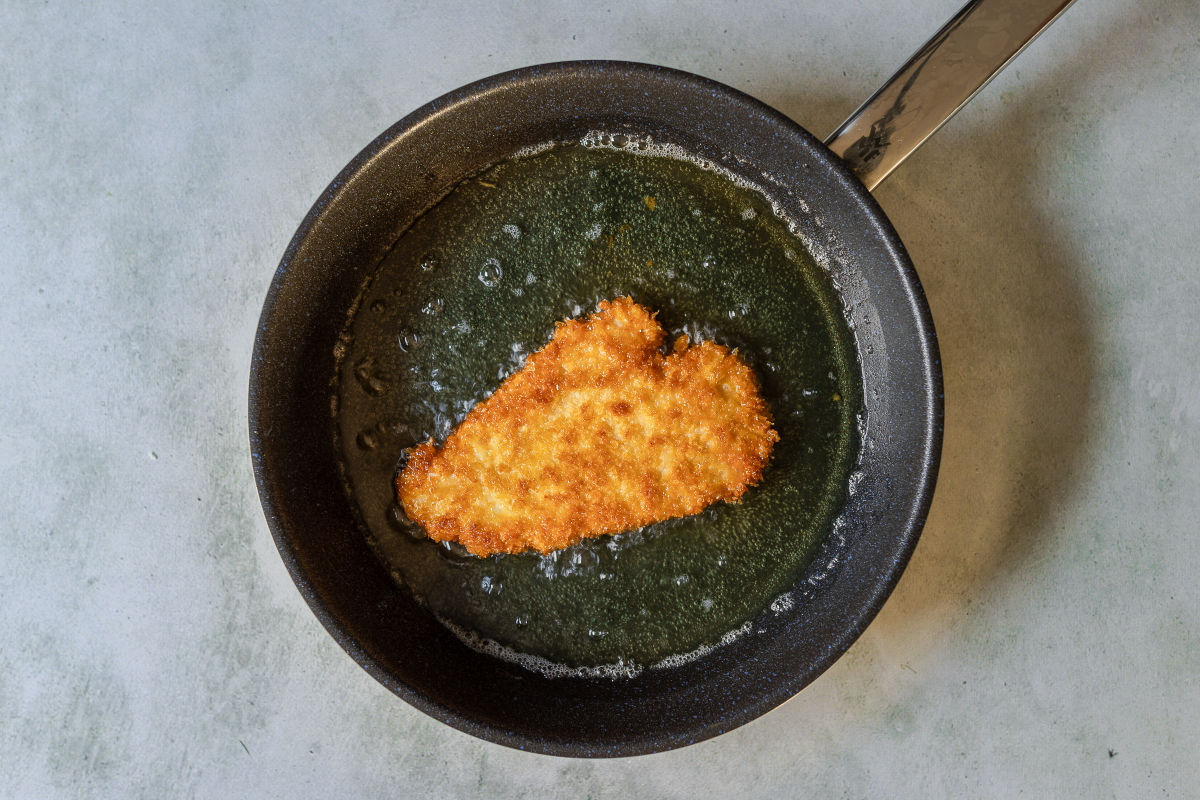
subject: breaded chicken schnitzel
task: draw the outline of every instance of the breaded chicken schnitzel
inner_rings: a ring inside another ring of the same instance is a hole
[[[406,514],[436,540],[457,542],[477,556],[535,550],[544,553],[571,545],[586,537],[621,532],[663,520],[697,513],[718,500],[738,502],[748,487],[759,482],[777,436],[753,371],[734,352],[709,340],[689,346],[687,336],[680,336],[667,356],[660,351],[666,334],[652,313],[626,296],[601,303],[595,315],[557,323],[552,340],[472,410],[438,450],[430,440],[412,450],[395,486]]]

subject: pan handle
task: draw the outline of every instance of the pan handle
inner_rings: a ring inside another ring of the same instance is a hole
[[[911,57],[907,63],[833,133],[824,142],[845,161],[870,191],[874,189],[892,170],[944,124],[1047,27],[1072,4],[1073,0],[972,0]]]

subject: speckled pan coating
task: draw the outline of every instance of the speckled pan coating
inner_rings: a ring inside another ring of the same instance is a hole
[[[512,747],[568,756],[624,756],[672,749],[720,734],[770,710],[814,680],[860,635],[892,590],[915,545],[932,496],[941,444],[942,390],[935,335],[922,290],[901,242],[873,198],[836,157],[799,126],[765,105],[722,84],[666,68],[618,62],[572,62],[532,67],[492,77],[446,95],[398,122],[361,152],[326,189],[302,223],[281,261],[264,306],[256,342],[249,397],[251,451],[264,512],[285,563],[312,610],[340,644],[375,678],[408,702],[459,730]],[[823,578],[828,558],[819,558],[799,581],[791,609],[765,612],[753,623],[755,632],[678,668],[646,671],[630,680],[548,679],[470,650],[398,589],[368,549],[339,481],[330,427],[330,390],[336,339],[363,281],[410,222],[465,176],[528,145],[579,138],[593,128],[650,135],[685,147],[767,187],[828,264],[849,310],[863,367],[867,421],[860,477],[828,554],[838,556],[838,566]]]

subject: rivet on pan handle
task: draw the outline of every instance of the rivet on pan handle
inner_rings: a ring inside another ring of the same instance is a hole
[[[972,0],[908,60],[909,61],[824,142],[851,167],[869,190],[874,189],[901,162],[935,132],[1072,4],[1073,0]]]

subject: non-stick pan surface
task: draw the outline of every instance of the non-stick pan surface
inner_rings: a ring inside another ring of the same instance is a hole
[[[941,440],[941,378],[933,327],[921,288],[899,238],[873,198],[845,165],[809,133],[770,107],[719,83],[665,68],[620,62],[572,62],[534,67],[498,75],[451,93],[401,120],[358,155],[329,186],[300,226],[275,274],[258,330],[250,389],[250,432],[256,478],[269,525],[287,566],[313,611],[339,643],[375,678],[419,709],[468,733],[513,747],[572,756],[619,756],[666,750],[717,735],[768,711],[810,683],[855,641],[890,593],[914,547],[932,495]],[[828,544],[837,558],[818,560],[795,584],[797,603],[757,616],[748,635],[677,667],[646,670],[632,678],[551,678],[469,649],[398,587],[371,551],[340,478],[330,405],[339,334],[364,283],[408,226],[463,179],[522,150],[552,142],[576,141],[596,130],[647,136],[674,144],[764,188],[827,265],[852,326],[862,374],[864,417],[856,490],[848,496],[838,529]]]

